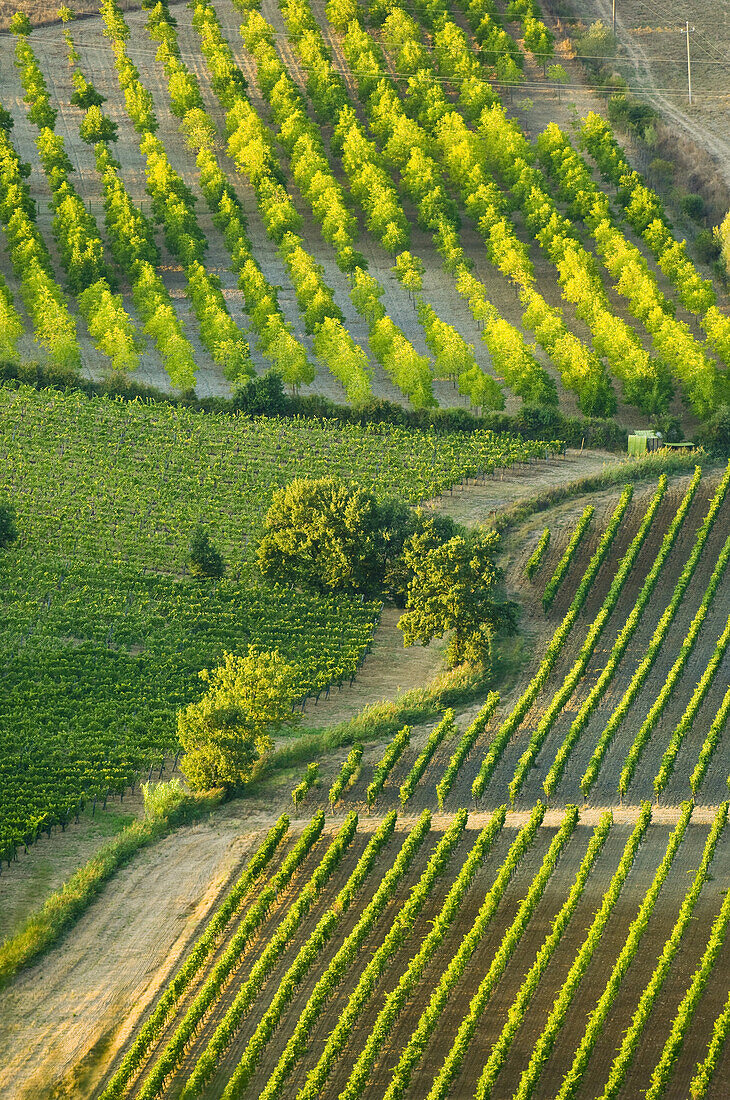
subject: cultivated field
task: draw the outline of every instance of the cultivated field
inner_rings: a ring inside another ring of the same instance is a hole
[[[141,779],[173,774],[180,759],[175,713],[201,692],[197,673],[254,642],[295,663],[304,730],[321,725],[319,770],[284,766],[298,743],[281,735],[273,772],[196,824],[182,826],[121,866],[57,944],[0,994],[0,1094],[14,1098],[336,1100],[725,1098],[730,1088],[728,769],[730,470],[703,452],[615,472],[601,452],[566,451],[562,440],[429,423],[429,409],[457,404],[556,424],[555,409],[637,426],[677,417],[690,435],[728,402],[729,304],[599,113],[577,70],[533,1],[356,5],[348,0],[201,0],[129,11],[105,0],[96,16],[34,29],[15,18],[0,50],[0,226],[5,234],[0,304],[0,493],[15,506],[19,538],[0,561],[0,660],[9,689],[0,699],[0,894],[41,871],[26,849],[83,833]],[[519,604],[519,637],[497,643],[492,680],[438,715],[372,738],[362,707],[424,685],[440,670],[442,649],[399,651],[395,610],[355,596],[324,597],[262,581],[255,554],[273,492],[298,477],[328,474],[394,501],[443,513],[468,526],[500,520],[505,594]],[[359,407],[363,421],[243,416],[221,401],[191,409],[188,399],[229,395],[274,366],[292,391]],[[202,521],[226,562],[222,580],[191,577],[186,556],[191,531]],[[85,395],[79,380],[146,381],[183,402]],[[419,428],[377,423],[379,397],[423,413]],[[57,388],[39,388],[31,360],[56,373]],[[27,903],[14,895],[8,927],[15,928]]]

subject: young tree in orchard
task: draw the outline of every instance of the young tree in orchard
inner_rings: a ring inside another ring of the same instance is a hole
[[[296,693],[297,669],[283,660],[277,650],[265,652],[251,645],[244,657],[225,652],[222,665],[213,670],[202,669],[200,677],[209,687],[201,699],[190,704],[178,713],[178,735],[183,751],[180,767],[191,789],[195,791],[219,787],[232,788],[239,786],[250,778],[255,762],[273,747],[272,731],[280,726],[293,724],[300,718],[291,711]]]
[[[223,574],[225,566],[221,555],[212,543],[208,534],[202,524],[198,524],[192,534],[187,562],[189,571],[196,578],[220,578]]]
[[[503,572],[495,565],[493,557],[500,543],[496,532],[480,529],[468,534],[455,536],[444,542],[426,525],[406,543],[403,559],[411,577],[408,586],[407,610],[398,622],[406,647],[416,642],[426,644],[452,630],[447,653],[449,666],[453,667],[465,661],[485,667],[490,666],[491,640],[501,628],[510,633],[515,630],[515,606],[511,603],[496,603],[493,597]]]
[[[87,111],[79,130],[81,140],[90,145],[95,145],[99,142],[117,142],[117,124],[104,114],[98,105],[91,105]]]

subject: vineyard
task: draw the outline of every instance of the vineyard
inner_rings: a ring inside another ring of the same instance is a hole
[[[730,1079],[724,1038],[728,1030],[726,934],[730,916],[726,830],[728,765],[722,742],[730,709],[726,670],[730,468],[710,475],[697,468],[694,475],[602,495],[570,525],[535,529],[531,542],[518,538],[507,581],[527,588],[526,610],[552,634],[517,692],[504,702],[494,690],[475,705],[414,728],[405,725],[386,744],[351,747],[323,771],[312,763],[291,792],[296,821],[284,814],[232,875],[181,961],[141,1014],[134,1012],[115,1059],[100,1068],[96,1097],[389,1097],[588,1096],[723,1097]],[[555,592],[546,612],[542,600],[549,585]],[[540,542],[540,561],[526,571]]]
[[[18,539],[0,553],[0,874],[8,891],[34,857],[148,780],[175,777],[185,744],[176,715],[201,695],[199,673],[259,645],[295,666],[293,705],[306,735],[279,728],[271,761],[204,820],[166,822],[164,839],[125,862],[69,919],[63,942],[0,985],[0,1094],[20,1100],[316,1100],[591,1100],[722,1100],[730,1094],[730,887],[728,725],[730,718],[730,468],[705,451],[598,470],[600,452],[585,462],[593,480],[567,483],[581,452],[535,427],[567,417],[614,418],[621,428],[680,422],[689,436],[730,405],[729,302],[594,101],[579,115],[559,89],[577,69],[536,0],[417,0],[402,7],[390,0],[145,0],[138,11],[104,0],[97,10],[34,28],[18,13],[0,33],[0,367],[0,504],[11,501]],[[488,672],[451,697],[419,685],[414,699],[351,708],[330,741],[328,705],[344,699],[372,662],[384,605],[371,588],[352,596],[264,582],[259,547],[273,495],[299,477],[340,479],[386,508],[425,507],[417,522],[495,523],[495,584],[518,628],[488,641]],[[351,408],[338,419],[248,415],[236,405],[270,367],[280,373],[291,403],[310,394]],[[526,415],[526,436],[492,431],[461,413],[450,409]],[[190,539],[204,531],[220,561],[218,574],[195,571]],[[134,380],[156,388],[145,399],[120,392]]]
[[[289,589],[262,586],[253,565],[257,540],[273,490],[305,471],[314,477],[329,472],[412,503],[435,496],[454,484],[548,454],[547,446],[480,431],[464,437],[373,426],[337,428],[315,421],[283,421],[207,416],[164,405],[152,407],[73,394],[4,389],[0,391],[0,490],[16,502],[21,536],[19,549],[2,567],[2,647],[5,685],[0,706],[2,757],[0,764],[0,858],[7,860],[42,834],[77,817],[80,809],[124,792],[140,772],[161,766],[178,751],[174,710],[194,694],[198,671],[250,642],[278,649],[297,664],[302,697],[351,681],[370,648],[381,605],[342,597],[319,598]],[[223,551],[228,570],[222,583],[203,585],[184,571],[189,532],[202,517]]]

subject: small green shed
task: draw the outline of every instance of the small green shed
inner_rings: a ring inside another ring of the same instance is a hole
[[[640,430],[634,432],[628,436],[628,454],[631,456],[638,456],[658,450],[663,446],[663,439],[662,434],[653,430]]]

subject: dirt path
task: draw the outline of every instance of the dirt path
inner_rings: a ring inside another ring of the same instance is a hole
[[[638,24],[665,22],[665,12],[648,10],[643,4],[633,3],[617,6],[616,24],[618,36],[624,51],[620,58],[629,62],[636,77],[630,82],[639,86],[642,94],[658,111],[683,131],[690,139],[703,145],[716,159],[723,175],[730,185],[730,142],[727,137],[728,98],[714,90],[714,70],[726,89],[726,70],[710,63],[703,28],[697,27],[696,33],[703,34],[698,43],[690,37],[690,49],[695,51],[695,102],[691,108],[686,98],[686,89],[667,89],[667,83],[686,84],[684,49],[685,40],[679,25],[688,18],[694,25],[712,19],[713,34],[718,34],[723,40],[727,32],[727,13],[716,9],[728,7],[704,1],[692,10],[692,4],[671,13],[677,27],[658,28],[664,32],[638,37],[634,30]],[[657,41],[661,42],[661,53],[667,54],[667,43],[678,56],[669,76],[666,64],[660,67],[661,77],[657,72]],[[590,8],[610,27],[612,15],[612,0],[591,0]],[[724,43],[715,39],[714,45],[722,50]],[[644,49],[643,42],[652,43],[654,49]],[[698,103],[698,79],[700,83],[700,99]]]

